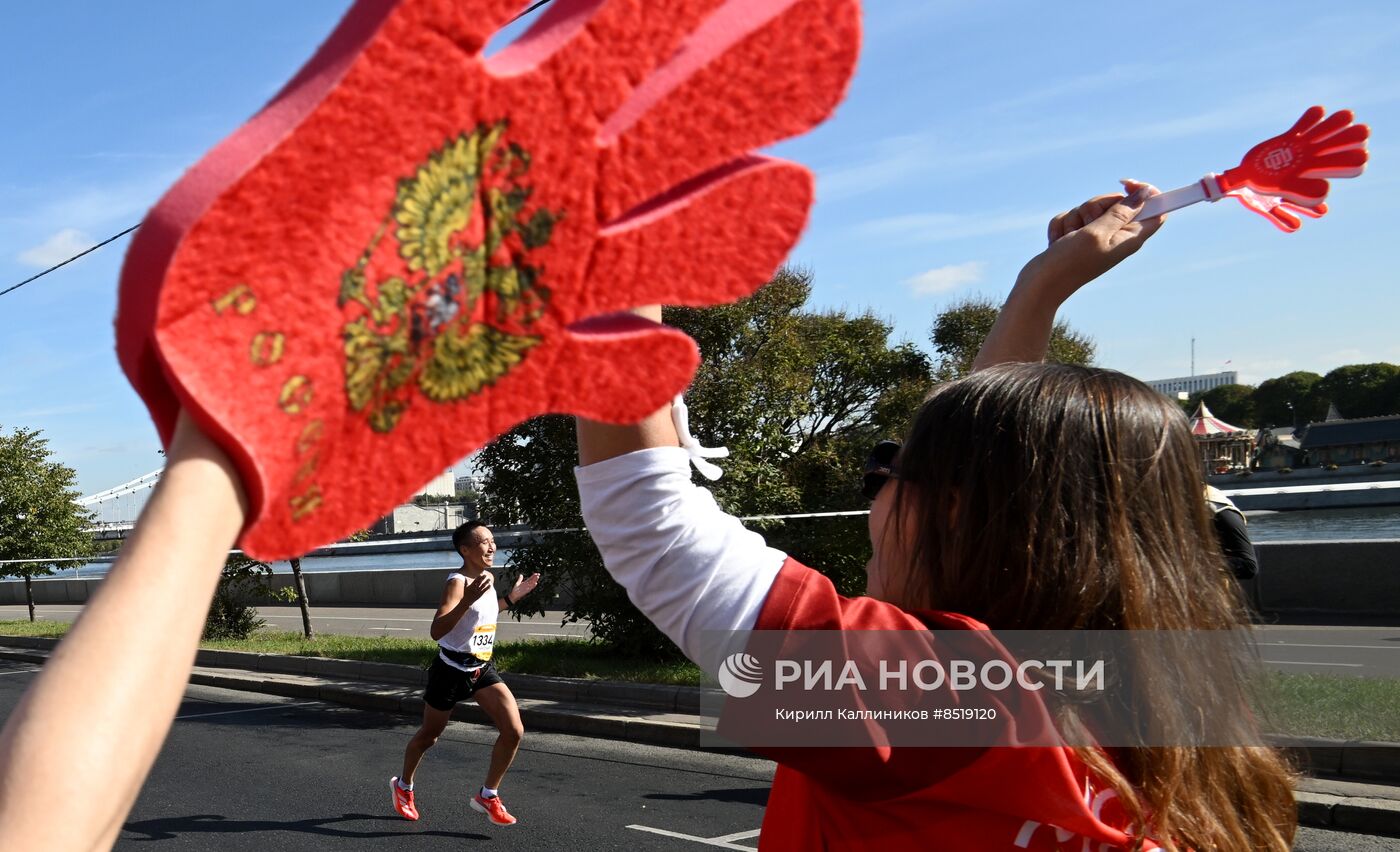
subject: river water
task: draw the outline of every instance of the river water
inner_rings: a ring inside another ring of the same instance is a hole
[[[1251,538],[1256,542],[1378,539],[1400,539],[1400,507],[1357,509],[1319,509],[1289,512],[1248,512],[1247,517]]]
[[[1248,512],[1250,536],[1257,542],[1378,539],[1400,539],[1400,507],[1359,509],[1327,509],[1286,512]],[[445,547],[442,551],[368,555],[351,555],[303,558],[303,570],[308,572],[429,568],[455,568],[460,564]],[[54,577],[88,577],[104,574],[111,562],[95,562],[57,572]],[[494,562],[498,568],[506,566],[511,550],[496,551]],[[272,564],[275,573],[290,573],[290,565],[284,561]]]

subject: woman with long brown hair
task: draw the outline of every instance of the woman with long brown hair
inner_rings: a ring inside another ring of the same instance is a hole
[[[1131,185],[1132,196],[1100,196],[1051,221],[1049,248],[1025,267],[969,377],[940,386],[921,407],[903,446],[884,445],[867,475],[872,549],[866,597],[841,598],[826,578],[771,548],[718,508],[706,490],[693,486],[669,408],[632,427],[579,421],[579,482],[585,519],[610,571],[640,608],[699,665],[714,673],[724,652],[712,637],[735,631],[861,630],[1128,631],[1147,636],[1238,635],[1246,614],[1214,541],[1190,436],[1175,405],[1132,378],[1107,370],[1042,364],[1055,314],[1065,298],[1137,250],[1161,223],[1133,221],[1152,189]],[[1088,734],[1056,746],[935,749],[901,747],[772,749],[779,764],[761,836],[761,849],[1053,849],[1288,850],[1296,823],[1288,769],[1277,753],[1261,746],[1237,662],[1228,652],[1195,654],[1169,637],[1166,652],[1143,654],[1140,666],[1112,686],[1112,701],[1080,703],[1071,696],[1035,693],[1037,705],[1065,730]],[[1091,734],[1106,731],[1116,717],[1177,731],[1223,720],[1226,739],[1145,738],[1141,745],[1101,744]]]

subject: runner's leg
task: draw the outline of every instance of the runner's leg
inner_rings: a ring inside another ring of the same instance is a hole
[[[523,737],[523,727],[516,702],[508,687],[502,682],[475,691],[474,697],[496,725],[498,732],[484,786],[494,790],[499,787],[516,754]]]
[[[425,752],[435,744],[450,720],[451,710],[439,710],[425,704],[422,724],[406,746],[402,773],[400,777],[404,784],[412,784],[415,772]]]

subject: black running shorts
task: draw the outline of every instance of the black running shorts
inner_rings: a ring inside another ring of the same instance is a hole
[[[428,680],[423,698],[426,704],[440,711],[449,711],[459,702],[469,699],[477,690],[504,682],[491,662],[486,662],[472,672],[467,672],[450,665],[439,656],[434,659],[429,671]]]

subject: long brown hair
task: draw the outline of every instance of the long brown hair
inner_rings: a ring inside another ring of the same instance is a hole
[[[1248,613],[1213,538],[1196,451],[1181,413],[1172,402],[1134,379],[1112,371],[1063,365],[1019,364],[988,369],[937,388],[920,409],[898,461],[895,525],[910,523],[911,562],[902,597],[908,604],[969,615],[998,630],[1198,631],[1244,628]],[[1289,850],[1297,823],[1289,770],[1278,751],[1242,744],[1218,747],[1159,746],[1116,749],[1112,758],[1094,746],[1075,748],[1085,765],[1115,790],[1135,823],[1137,837],[1150,836],[1171,848],[1206,850]],[[1206,711],[1229,714],[1258,737],[1245,686],[1238,678],[1201,678],[1197,662],[1158,660],[1159,674],[1179,662],[1178,674],[1194,673],[1175,683]],[[1132,705],[1151,712],[1164,678],[1151,676],[1130,685]]]

